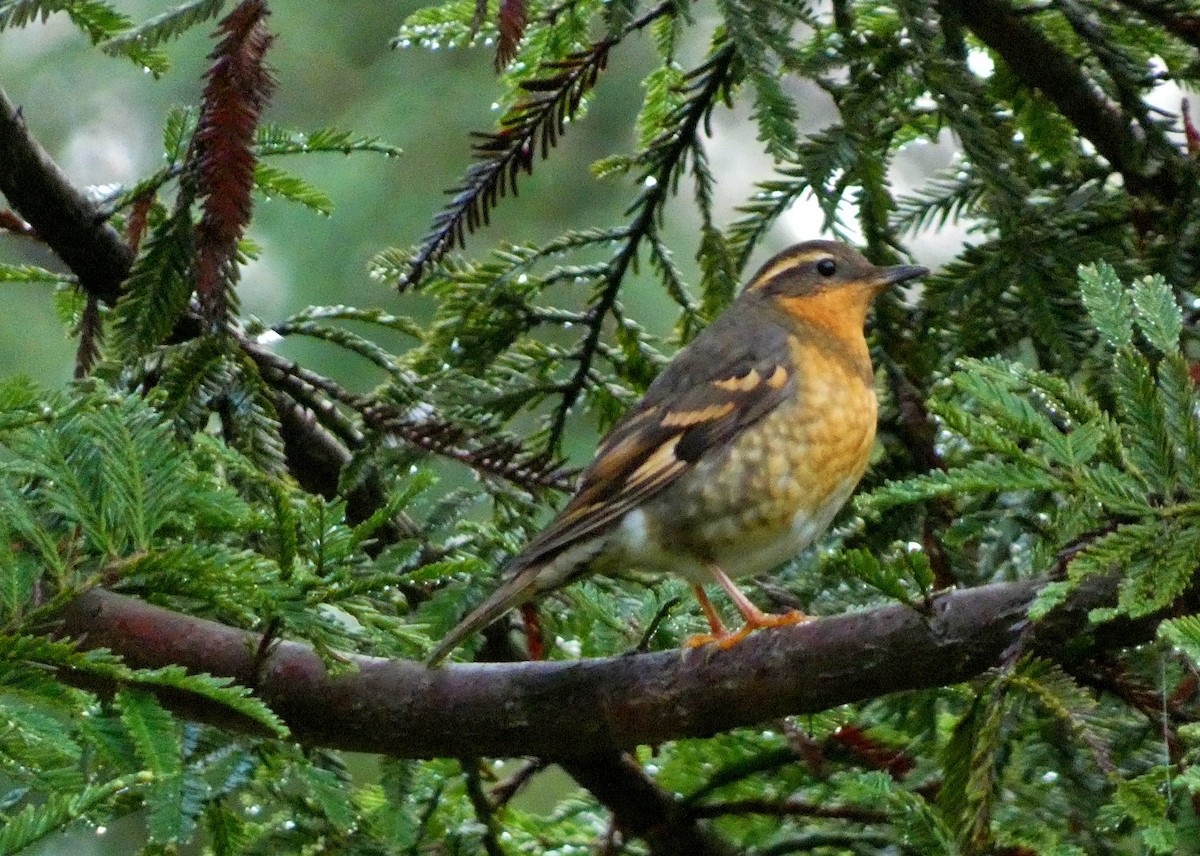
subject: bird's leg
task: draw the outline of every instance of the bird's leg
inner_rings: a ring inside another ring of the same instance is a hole
[[[766,613],[757,608],[725,573],[717,565],[710,565],[709,568],[715,579],[727,593],[746,621],[746,631],[766,627],[773,627],[802,622],[809,620],[808,616],[796,610],[783,614]]]
[[[692,582],[691,587],[711,628],[711,634],[698,634],[688,637],[684,643],[684,648],[696,648],[714,642],[723,646],[725,640],[735,635],[726,628],[716,609],[707,596],[702,586]]]
[[[693,584],[693,588],[709,621],[713,631],[711,635],[700,635],[689,638],[685,644],[690,648],[714,642],[721,648],[733,647],[755,629],[780,626],[808,621],[809,617],[796,610],[783,614],[765,613],[753,604],[720,567],[709,563],[708,569],[716,581],[727,593],[746,621],[741,629],[731,632],[724,627],[711,604],[698,585]]]
[[[689,647],[696,647],[729,635],[729,631],[725,627],[718,613],[700,584],[692,583],[691,587],[711,628],[711,635],[702,634],[689,638],[685,644]]]

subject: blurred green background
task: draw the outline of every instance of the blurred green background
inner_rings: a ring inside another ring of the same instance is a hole
[[[304,176],[332,197],[337,208],[328,219],[284,201],[258,199],[250,237],[262,247],[262,257],[243,272],[242,310],[271,322],[309,304],[382,305],[393,311],[427,313],[420,297],[403,296],[367,277],[367,260],[385,246],[412,246],[422,238],[445,195],[470,164],[470,131],[488,131],[498,117],[492,106],[499,92],[488,47],[459,50],[392,49],[389,43],[408,14],[427,3],[344,0],[336,3],[277,2],[270,23],[277,37],[269,55],[280,81],[267,120],[302,132],[330,126],[379,137],[404,149],[403,157],[325,155],[276,160],[277,165]],[[168,47],[174,68],[157,81],[125,60],[104,56],[61,14],[43,23],[0,33],[0,84],[22,111],[31,130],[78,185],[100,190],[136,182],[162,163],[161,127],[170,106],[198,102],[213,23],[205,23]],[[648,39],[635,38],[614,53],[612,71],[603,77],[587,119],[571,126],[553,157],[522,182],[520,197],[503,202],[492,224],[471,242],[470,250],[481,252],[498,240],[539,240],[573,226],[615,223],[636,191],[625,178],[595,181],[587,168],[596,158],[633,148],[632,120],[640,103],[640,78],[654,62]],[[73,348],[56,318],[46,286],[0,286],[0,355],[8,373],[21,372],[53,384],[70,378]],[[53,257],[29,240],[1,234],[0,260],[57,267]],[[348,380],[366,366],[329,364],[332,348],[287,344],[294,354]],[[169,7],[166,3],[125,2],[118,7],[139,22]]]

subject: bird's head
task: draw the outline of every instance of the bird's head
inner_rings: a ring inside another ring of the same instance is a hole
[[[784,250],[766,262],[748,283],[739,299],[768,301],[794,319],[822,327],[836,334],[861,337],[862,328],[871,299],[886,287],[927,275],[929,269],[913,265],[882,267],[874,265],[856,250],[844,244],[827,241],[808,241]]]

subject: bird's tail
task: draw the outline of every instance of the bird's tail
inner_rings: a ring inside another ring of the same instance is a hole
[[[433,650],[426,660],[427,667],[435,667],[443,660],[468,636],[485,627],[511,609],[528,600],[535,592],[538,566],[524,567],[503,581],[499,587],[489,598],[449,631]]]

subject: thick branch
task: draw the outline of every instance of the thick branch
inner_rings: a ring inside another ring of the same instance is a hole
[[[1014,74],[1028,86],[1041,91],[1114,168],[1122,174],[1131,190],[1147,189],[1168,203],[1178,190],[1169,170],[1161,169],[1151,176],[1145,172],[1146,143],[1129,118],[1088,79],[1077,62],[1022,16],[1016,15],[1006,0],[944,0],[975,35],[1004,59]]]
[[[85,291],[111,304],[115,302],[133,261],[133,252],[116,231],[108,224],[97,206],[76,189],[29,132],[20,111],[0,88],[0,190],[15,210],[35,228],[37,234],[76,275]]]
[[[757,634],[729,651],[702,649],[579,661],[454,665],[432,670],[416,662],[357,658],[358,671],[332,678],[310,647],[294,642],[279,643],[255,671],[256,635],[183,615],[102,590],[86,592],[62,612],[62,633],[90,648],[107,647],[141,668],[175,663],[247,684],[287,722],[297,740],[307,744],[405,757],[534,755],[550,759],[580,759],[603,752],[687,737],[701,737],[785,715],[814,712],[896,692],[963,682],[995,665],[1017,640],[1065,660],[1086,640],[1088,650],[1130,645],[1153,637],[1154,621],[1109,624],[1088,637],[1087,611],[1114,600],[1115,580],[1087,584],[1027,637],[1024,614],[1041,581],[998,584],[937,596],[927,613],[899,604]],[[240,729],[223,708],[190,701],[185,714],[196,719]]]

